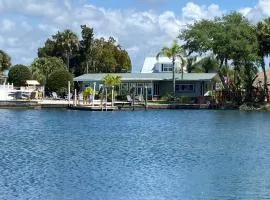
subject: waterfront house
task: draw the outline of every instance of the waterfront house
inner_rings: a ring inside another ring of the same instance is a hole
[[[119,89],[121,91],[125,91],[129,92],[133,87],[135,90],[135,95],[144,95],[147,87],[148,97],[153,99],[158,98],[165,95],[173,93],[172,80],[172,72],[167,73],[111,73],[114,75],[121,76],[121,83]],[[176,95],[179,96],[197,97],[202,96],[209,91],[212,91],[215,87],[216,83],[218,80],[218,75],[215,73],[184,73],[182,80],[181,73],[176,73],[176,81],[175,85],[176,91]],[[93,74],[85,74],[75,78],[73,80],[79,84],[82,89],[89,87],[95,88],[97,91],[103,84],[103,78],[108,74],[104,73],[95,73]]]

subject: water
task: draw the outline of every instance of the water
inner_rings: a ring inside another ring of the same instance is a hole
[[[99,200],[145,200],[204,199],[270,199],[270,113],[263,112],[213,111],[177,110],[125,112],[88,112],[57,110],[0,110],[0,199],[7,200],[17,199],[80,200],[88,199]]]

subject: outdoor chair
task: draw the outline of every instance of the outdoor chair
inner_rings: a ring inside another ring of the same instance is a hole
[[[139,95],[134,98],[139,102],[144,102],[144,100],[143,95]]]
[[[127,95],[127,101],[131,103],[132,101],[132,99],[130,95]]]
[[[59,98],[56,92],[52,92],[53,101],[54,100],[60,100],[60,96]]]

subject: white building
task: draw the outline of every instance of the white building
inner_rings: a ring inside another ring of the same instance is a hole
[[[157,57],[146,57],[144,61],[144,63],[142,68],[140,72],[143,73],[152,73],[167,72],[171,72],[172,70],[172,59],[170,59],[167,57],[159,57],[158,61],[156,58]],[[175,62],[175,66],[176,72],[180,72],[181,70],[181,61],[178,57]],[[184,68],[184,72],[186,72],[186,65]]]

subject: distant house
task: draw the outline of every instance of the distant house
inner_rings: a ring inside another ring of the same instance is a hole
[[[172,72],[162,73],[116,73],[111,75],[116,75],[121,76],[122,82],[119,89],[122,91],[130,92],[131,88],[135,88],[135,95],[144,95],[147,88],[148,97],[152,98],[156,97],[160,97],[164,95],[173,93],[172,80]],[[181,73],[176,73],[176,85],[175,83],[176,94],[179,96],[185,96],[196,97],[203,96],[206,92],[211,91],[215,88],[216,81],[219,79],[216,73],[184,73],[183,80],[181,77]],[[82,89],[89,87],[95,87],[97,91],[103,83],[103,78],[108,74],[104,73],[97,73],[93,74],[85,74],[78,77],[74,78],[74,82],[78,82]]]
[[[140,72],[143,73],[158,73],[162,72],[164,73],[171,72],[172,70],[172,59],[170,59],[167,57],[159,57],[159,59],[156,59],[156,57],[146,57],[144,61],[143,67],[142,68]],[[181,61],[180,59],[176,59],[175,64],[175,68],[177,72],[180,72],[181,70]],[[184,72],[186,72],[186,65],[184,68]]]

